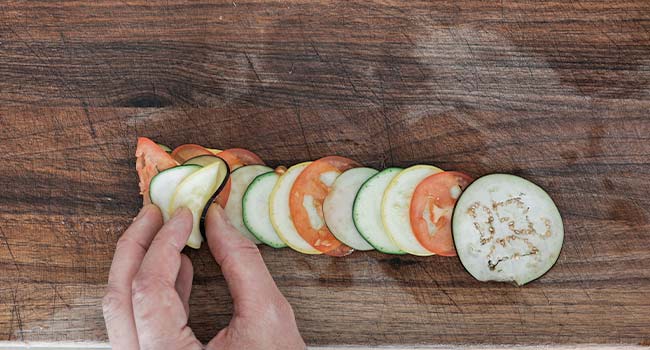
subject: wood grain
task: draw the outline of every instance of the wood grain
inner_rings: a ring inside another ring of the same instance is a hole
[[[650,345],[650,195],[650,3],[644,0],[615,2],[487,1],[346,1],[152,2],[126,0],[95,2],[6,1],[0,4],[0,318],[0,340],[105,341],[100,303],[115,242],[138,210],[137,180],[133,167],[134,139],[140,134],[171,145],[193,142],[218,147],[246,147],[260,154],[270,165],[291,164],[332,154],[346,155],[372,167],[432,163],[446,169],[460,169],[476,176],[493,172],[509,172],[531,179],[546,188],[557,203],[566,222],[566,241],[558,264],[545,277],[525,287],[474,281],[454,258],[394,256],[360,252],[341,259],[307,256],[290,251],[261,248],[269,269],[295,309],[302,334],[311,345],[364,344],[559,344],[592,343]],[[229,321],[231,306],[223,278],[206,249],[189,252],[196,271],[191,322],[200,339],[207,340]]]

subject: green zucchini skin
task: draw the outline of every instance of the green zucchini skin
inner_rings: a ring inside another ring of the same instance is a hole
[[[381,203],[384,191],[388,185],[396,175],[404,169],[396,167],[392,167],[383,170],[373,176],[364,182],[355,197],[353,208],[353,221],[357,229],[363,238],[378,251],[389,254],[396,254],[400,255],[405,254],[392,240],[385,230],[381,217]]]
[[[251,183],[243,196],[242,205],[243,220],[244,224],[253,235],[259,240],[265,244],[274,248],[282,248],[287,247],[286,243],[280,239],[271,222],[269,206],[270,195],[280,176],[273,171],[269,171],[256,177]]]
[[[231,191],[226,205],[224,210],[231,223],[243,236],[257,244],[261,243],[247,228],[243,221],[243,197],[251,182],[259,175],[272,171],[273,169],[264,165],[245,165],[234,170],[231,175]]]

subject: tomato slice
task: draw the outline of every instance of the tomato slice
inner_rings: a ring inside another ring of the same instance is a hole
[[[349,254],[354,250],[336,239],[325,224],[322,207],[324,200],[331,188],[335,179],[344,171],[361,165],[353,160],[337,156],[328,156],[313,162],[302,171],[291,188],[289,203],[291,216],[294,224],[301,237],[316,249],[328,255],[335,256],[344,256]]]
[[[231,172],[240,167],[247,165],[265,165],[264,161],[257,155],[249,150],[238,148],[231,148],[214,154],[221,158],[228,164]],[[220,193],[216,199],[217,203],[224,208],[228,200],[231,189],[231,180],[229,178],[221,193]]]
[[[456,252],[454,247],[451,230],[451,219],[456,202],[462,191],[474,180],[468,175],[460,172],[446,171],[429,176],[417,185],[410,203],[410,220],[411,226],[419,243],[426,249],[441,256],[455,256]]]
[[[139,137],[138,140],[135,154],[136,158],[136,168],[139,178],[140,195],[142,193],[145,204],[150,202],[149,193],[149,185],[152,178],[161,171],[178,165],[178,163],[161,147],[150,139],[143,137]]]
[[[213,155],[213,153],[207,149],[199,145],[195,144],[185,144],[177,147],[171,152],[171,156],[177,161],[181,164],[187,160],[197,156],[204,155]]]
[[[231,182],[230,177],[229,177],[220,194],[216,197],[215,202],[221,206],[224,209],[226,205],[231,191]]]
[[[216,155],[223,159],[227,162],[229,166],[231,171],[233,171],[236,169],[245,165],[265,165],[264,161],[260,157],[254,153],[248,150],[239,148],[232,148],[217,153]]]

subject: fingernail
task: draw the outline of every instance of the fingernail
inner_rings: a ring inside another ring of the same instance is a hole
[[[143,217],[149,210],[151,206],[151,204],[146,204],[148,205],[143,206],[139,213],[138,214],[133,220],[134,222]]]

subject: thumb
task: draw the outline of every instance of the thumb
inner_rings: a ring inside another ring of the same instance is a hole
[[[268,270],[256,245],[245,237],[234,227],[228,221],[222,207],[218,205],[211,205],[206,216],[206,232],[207,240],[210,250],[216,261],[220,266],[232,296],[236,313],[246,312],[246,305],[255,305],[268,301],[270,297],[279,295],[280,293]]]

